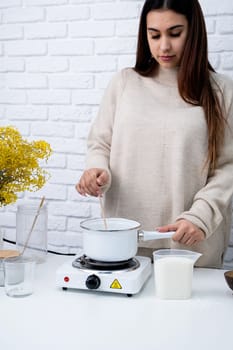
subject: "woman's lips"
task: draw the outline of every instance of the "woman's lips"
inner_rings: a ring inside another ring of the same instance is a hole
[[[171,56],[160,56],[160,59],[165,62],[170,62],[168,61],[174,60],[172,59],[176,56],[173,55]]]

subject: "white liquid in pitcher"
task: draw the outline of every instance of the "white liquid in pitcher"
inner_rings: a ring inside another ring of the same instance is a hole
[[[154,261],[155,282],[156,294],[159,298],[164,299],[186,299],[191,297],[192,284],[193,268],[193,260],[183,257],[167,257],[161,258]]]

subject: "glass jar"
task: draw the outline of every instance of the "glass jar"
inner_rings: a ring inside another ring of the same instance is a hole
[[[18,205],[17,209],[16,218],[16,242],[17,248],[21,253],[24,249],[24,255],[28,255],[34,258],[38,264],[46,260],[47,250],[47,237],[48,213],[46,204],[38,211],[39,204],[30,202]],[[33,228],[34,221],[35,223]]]
[[[4,236],[4,232],[2,228],[0,226],[0,250],[3,249],[4,242],[3,241]]]
[[[3,260],[4,259],[0,258],[0,287],[4,286],[4,277],[3,264]]]

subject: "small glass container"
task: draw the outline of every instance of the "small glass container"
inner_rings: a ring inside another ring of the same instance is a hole
[[[3,264],[4,268],[5,286],[5,291],[8,296],[13,297],[24,297],[32,294],[33,292],[34,277],[35,267],[35,262],[32,258],[21,256],[16,257],[11,257],[4,259]]]
[[[5,258],[11,257],[15,257],[19,256],[19,252],[16,250],[7,249],[5,250],[0,250],[0,287],[3,287],[4,285],[4,274],[3,263]]]
[[[31,256],[38,263],[44,262],[46,260],[47,250],[47,233],[48,213],[46,204],[42,206],[38,215],[38,203],[29,202],[18,205],[17,209],[16,218],[16,241],[17,249],[22,252],[26,244],[24,256]],[[31,231],[36,215],[37,217],[33,230]]]

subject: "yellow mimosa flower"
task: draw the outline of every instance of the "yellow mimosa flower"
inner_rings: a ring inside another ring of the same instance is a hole
[[[25,191],[37,191],[44,185],[47,180],[49,175],[48,172],[43,169],[39,166],[38,159],[44,159],[47,161],[52,151],[50,145],[46,142],[42,140],[29,142],[23,138],[17,129],[11,126],[0,127],[0,207],[8,204],[13,203],[17,200],[17,193]]]

